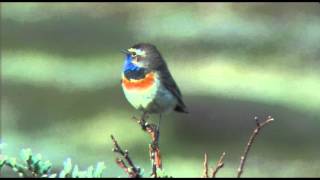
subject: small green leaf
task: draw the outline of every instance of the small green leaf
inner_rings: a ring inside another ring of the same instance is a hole
[[[104,169],[106,169],[106,167],[104,163],[105,162],[98,162],[96,166],[96,168],[94,172],[93,177],[102,177],[102,172],[103,174]]]
[[[167,177],[168,176],[163,169],[157,169],[157,175],[160,177]]]
[[[1,155],[0,153],[0,168],[5,164],[8,157],[4,155]]]
[[[28,160],[31,155],[32,157],[32,152],[30,148],[26,148],[28,149],[22,149],[20,153],[20,157],[23,161],[27,161]]]
[[[42,159],[42,155],[38,153],[37,155],[32,158],[33,165],[39,161],[43,160]]]
[[[93,166],[89,166],[87,170],[87,176],[88,178],[92,178],[93,177],[93,173],[94,169]]]
[[[63,169],[59,174],[59,178],[65,178],[66,174],[66,173]]]
[[[67,174],[71,173],[72,167],[72,163],[70,158],[68,158],[64,163],[64,168],[65,174]]]
[[[79,175],[78,174],[79,170],[78,165],[75,165],[72,172],[72,177],[75,178]]]
[[[44,174],[48,172],[52,165],[50,161],[48,161],[48,160],[44,162],[42,161],[39,162],[39,170],[41,174]]]
[[[17,162],[16,158],[9,158],[7,162],[9,163],[7,164],[11,164],[9,165],[13,167],[16,166],[16,162]]]

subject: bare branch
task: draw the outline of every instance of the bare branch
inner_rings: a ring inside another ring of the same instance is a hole
[[[129,172],[129,169],[125,163],[121,158],[116,158],[116,162],[120,168],[122,168],[127,174],[131,174]]]
[[[255,139],[259,133],[262,128],[266,125],[270,123],[275,120],[270,116],[268,116],[266,120],[260,124],[257,117],[255,117],[256,125],[256,127],[253,131],[249,139],[244,151],[243,155],[241,157],[240,164],[238,170],[237,176],[238,178],[242,175],[245,163],[248,156],[248,154],[253,144]]]
[[[129,176],[130,177],[135,178],[139,178],[141,177],[140,173],[140,169],[135,166],[129,155],[129,153],[126,149],[124,152],[112,134],[111,136],[111,140],[112,138],[113,144],[114,146],[113,151],[120,154],[126,161],[128,163],[129,167],[125,164],[125,163],[121,158],[117,158],[116,161],[116,162],[120,168],[124,169],[124,170]]]
[[[157,177],[157,169],[162,169],[162,163],[159,145],[159,140],[160,134],[159,127],[155,124],[151,124],[146,121],[147,115],[146,113],[143,113],[142,117],[139,119],[138,119],[135,117],[133,117],[145,132],[147,132],[150,136],[152,141],[149,145],[149,150],[150,160],[152,164],[152,172],[151,176],[153,177]]]
[[[211,178],[212,176],[212,178],[216,177],[217,172],[224,166],[224,158],[226,154],[224,151],[220,157],[219,161],[218,161],[216,166],[213,170]]]
[[[204,155],[204,160],[203,164],[204,168],[203,175],[202,177],[204,178],[208,178],[209,177],[208,174],[208,157],[206,151]]]

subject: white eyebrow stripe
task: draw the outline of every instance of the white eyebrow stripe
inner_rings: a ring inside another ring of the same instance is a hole
[[[146,55],[146,52],[142,50],[138,49],[131,48],[127,50],[130,52],[135,52],[137,55],[144,56]]]

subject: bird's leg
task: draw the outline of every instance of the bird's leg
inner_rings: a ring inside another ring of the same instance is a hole
[[[145,111],[144,110],[141,117],[138,121],[138,122],[143,130],[146,131],[148,125],[146,121],[147,116],[147,112]]]
[[[160,118],[158,122],[158,125],[153,123],[151,123],[149,124],[146,120],[147,116],[147,112],[143,112],[141,117],[138,121],[138,122],[142,129],[148,133],[151,137],[152,141],[149,145],[149,153],[152,166],[152,172],[151,176],[154,177],[158,177],[157,173],[157,169],[162,169],[162,164],[159,146],[160,128],[161,119],[161,115],[160,113]]]

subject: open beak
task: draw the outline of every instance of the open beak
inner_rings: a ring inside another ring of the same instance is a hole
[[[122,49],[121,52],[128,55],[131,54],[127,49]]]

